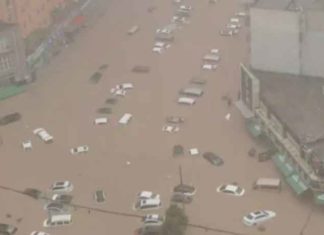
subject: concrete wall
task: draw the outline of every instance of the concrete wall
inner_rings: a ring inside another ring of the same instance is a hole
[[[324,77],[324,18],[324,12],[313,12],[308,14],[306,18],[306,31],[303,37],[302,52],[302,71],[304,75],[322,77]]]
[[[275,10],[251,8],[250,11],[250,40],[251,66],[255,69],[267,71],[273,71],[285,73],[298,74],[300,73],[300,59],[299,18],[299,14],[295,12],[281,11]]]

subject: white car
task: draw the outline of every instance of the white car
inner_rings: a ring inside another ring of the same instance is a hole
[[[252,212],[247,215],[243,217],[243,223],[248,226],[251,226],[256,225],[271,219],[275,217],[276,215],[276,213],[272,211],[268,210],[261,210],[253,212]]]
[[[202,69],[205,70],[213,70],[217,69],[218,65],[214,64],[203,64]]]
[[[34,231],[29,235],[49,235],[51,234],[41,231]]]
[[[174,133],[179,131],[181,129],[177,126],[167,125],[164,125],[162,128],[162,130],[163,132]]]
[[[187,5],[189,6],[183,5],[181,5],[179,8],[179,9],[184,10],[191,11],[192,10],[192,6]]]
[[[137,198],[140,200],[145,199],[155,199],[160,198],[160,195],[152,192],[150,191],[141,191],[141,192],[137,194]]]
[[[34,134],[38,136],[46,143],[52,143],[53,141],[53,137],[43,128],[36,128],[33,132]]]
[[[246,17],[247,15],[247,13],[245,12],[238,12],[234,15],[240,17]]]
[[[214,55],[219,55],[219,49],[214,48],[210,50],[210,53]]]
[[[54,182],[51,186],[51,188],[50,188],[53,193],[64,193],[71,192],[73,190],[73,186],[71,182],[69,181],[56,181],[58,182]]]
[[[159,53],[157,54],[162,54],[164,52],[164,48],[160,47],[153,47],[152,52]]]
[[[163,224],[163,219],[164,221],[163,217],[157,214],[148,214],[144,216],[143,221],[144,225],[148,226],[148,225],[152,226],[157,225],[155,226],[159,226]]]
[[[175,15],[177,16],[173,16],[171,22],[174,23],[178,23],[189,24],[190,22],[187,17],[183,16],[181,16]]]
[[[118,90],[122,90],[133,89],[134,87],[132,83],[123,83],[121,84],[116,86],[117,91]]]
[[[158,41],[156,41],[154,45],[154,47],[159,47],[167,49],[171,46],[169,43]]]
[[[94,120],[94,124],[97,125],[107,124],[108,122],[108,118],[104,117],[99,117],[101,118],[97,118]]]
[[[110,91],[113,95],[118,96],[122,96],[122,97],[126,95],[126,90],[122,89],[120,89],[112,88]]]
[[[228,24],[225,26],[229,29],[233,29],[233,30],[241,28],[241,25],[239,24]]]
[[[87,153],[89,151],[89,147],[87,145],[84,145],[80,146],[73,148],[70,149],[70,153],[73,155],[75,155],[81,153]]]
[[[224,184],[222,185],[221,185],[217,188],[217,192],[219,192],[235,196],[240,196],[244,195],[245,191],[244,189],[236,185],[230,184]]]

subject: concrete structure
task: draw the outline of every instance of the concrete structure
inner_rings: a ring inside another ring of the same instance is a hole
[[[317,76],[324,77],[324,68],[323,64],[324,58],[324,11],[312,11],[306,13],[305,31],[303,35],[303,42],[301,47],[302,49],[302,73],[311,76]]]
[[[19,25],[21,32],[24,38],[29,35],[29,34],[37,29],[42,28],[46,28],[51,22],[51,15],[53,10],[58,6],[64,4],[65,0],[32,0],[34,1],[26,0],[9,0],[11,1],[4,0],[0,0],[0,20],[10,23],[16,23]]]
[[[252,69],[241,65],[241,81],[242,79],[241,93],[242,102],[254,115],[253,121],[256,128],[261,130],[260,134],[267,136],[278,150],[278,154],[274,158],[274,162],[297,194],[300,194],[310,189],[315,195],[324,194],[324,128],[323,124],[324,108],[324,81],[322,78],[308,77],[304,77],[279,73],[267,72]],[[242,84],[254,84],[254,86],[245,86]],[[257,100],[252,106],[250,100]]]
[[[309,76],[324,77],[324,69],[321,62],[324,60],[324,48],[323,44],[324,34],[324,6],[315,1],[294,1],[288,0],[280,1],[258,0],[254,4],[250,9],[250,42],[251,64],[253,68],[258,70]],[[314,10],[315,5],[318,9]]]
[[[15,83],[20,83],[25,81],[27,72],[25,58],[25,52],[22,39],[18,28],[16,25],[0,22],[0,86]]]

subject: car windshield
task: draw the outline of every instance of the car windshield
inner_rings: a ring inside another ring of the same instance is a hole
[[[240,194],[243,190],[242,188],[238,187],[237,187],[236,191],[235,189],[236,193]]]

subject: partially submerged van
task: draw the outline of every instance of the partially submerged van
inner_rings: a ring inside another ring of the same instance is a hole
[[[178,99],[178,103],[180,104],[191,105],[195,104],[196,100],[193,98],[185,97],[181,97]]]
[[[191,87],[193,88],[187,88],[180,90],[180,94],[190,96],[198,97],[203,95],[203,90],[201,88],[197,88]]]
[[[43,226],[46,227],[54,227],[59,226],[68,225],[72,223],[72,218],[71,214],[61,214],[57,215],[53,215],[51,216],[43,222]]]
[[[119,121],[120,124],[124,124],[124,125],[128,124],[128,123],[131,119],[132,118],[132,114],[128,113],[125,113],[121,118]]]
[[[281,191],[281,180],[278,178],[258,178],[253,185],[253,189],[274,189],[280,191]]]

